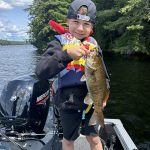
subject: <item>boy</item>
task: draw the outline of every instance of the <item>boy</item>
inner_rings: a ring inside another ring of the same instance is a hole
[[[55,35],[56,39],[50,42],[47,50],[43,55],[43,56],[37,65],[36,69],[36,73],[39,78],[44,79],[54,78],[53,77],[58,74],[58,89],[56,93],[54,98],[56,104],[59,108],[61,118],[61,122],[63,129],[63,140],[62,144],[63,150],[74,150],[74,141],[78,138],[80,133],[86,136],[86,138],[89,143],[92,150],[103,150],[102,145],[100,139],[98,135],[98,125],[88,126],[88,122],[93,112],[93,108],[91,108],[89,112],[85,115],[84,123],[82,123],[82,119],[83,111],[88,107],[84,103],[84,99],[87,93],[86,83],[79,81],[84,73],[84,56],[87,56],[90,52],[88,49],[89,46],[97,46],[97,43],[94,38],[90,37],[93,32],[93,25],[96,19],[96,7],[94,3],[90,0],[74,0],[70,5],[67,18],[67,23],[69,28],[69,32],[61,35]],[[82,124],[81,132],[80,130],[81,122]],[[102,105],[105,106],[106,104]]]

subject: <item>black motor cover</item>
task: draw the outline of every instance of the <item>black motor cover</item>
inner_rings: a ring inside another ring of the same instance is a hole
[[[7,125],[7,121],[11,126],[13,125],[15,129],[16,130],[20,132],[25,131],[32,131],[37,133],[41,133],[43,130],[46,120],[48,114],[50,99],[50,85],[48,81],[49,80],[38,80],[35,75],[26,75],[28,76],[24,76],[20,77],[8,82],[5,86],[1,94],[0,101],[0,112],[1,120],[5,120],[5,125]],[[3,121],[0,122],[3,123]]]

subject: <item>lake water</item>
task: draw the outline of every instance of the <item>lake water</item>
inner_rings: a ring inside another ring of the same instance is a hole
[[[135,143],[140,147],[138,148],[142,147],[142,150],[150,150],[150,95],[150,59],[148,58],[142,57],[128,57],[114,56],[110,55],[112,56],[107,56],[106,55],[105,60],[108,70],[110,74],[111,82],[110,81],[111,86],[110,99],[108,104],[105,110],[106,117],[111,118],[120,118],[123,123],[129,134],[132,138]]]
[[[141,57],[140,59],[137,57],[125,57],[113,55],[104,55],[104,57],[108,72],[110,74],[111,82],[110,84],[111,86],[110,98],[106,108],[105,107],[104,113],[105,117],[110,118],[114,118],[119,119],[123,122],[124,126],[135,143],[139,149],[146,150],[150,150],[150,101],[149,103],[150,95],[150,59]],[[35,66],[40,56],[35,48],[31,45],[16,45],[12,46],[0,46],[0,93],[5,83],[19,76],[30,74],[34,73]]]
[[[24,45],[26,46],[19,45],[16,45],[12,46],[0,46],[0,93],[2,89],[4,84],[8,81],[16,77],[24,75],[33,73],[34,71],[35,65],[38,57],[36,52],[36,48],[35,48],[31,45]]]

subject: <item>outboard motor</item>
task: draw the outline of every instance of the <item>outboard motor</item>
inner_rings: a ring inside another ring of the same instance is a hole
[[[8,128],[12,128],[12,126],[14,130],[18,132],[29,132],[42,133],[47,117],[49,108],[50,98],[50,85],[48,80],[41,80],[37,79],[35,75],[31,75],[27,76],[24,76],[20,77],[8,82],[5,86],[2,92],[0,99],[0,123],[6,127]]]

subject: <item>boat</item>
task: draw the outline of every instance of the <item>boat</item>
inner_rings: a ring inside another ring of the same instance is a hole
[[[51,89],[52,85],[52,81],[46,80],[40,80],[34,75],[28,75],[22,76],[17,78],[10,81],[4,86],[0,99],[0,150],[58,150],[62,150],[62,142],[63,132],[60,119],[59,112],[56,106],[50,103],[51,101],[52,93]],[[136,146],[127,132],[124,127],[120,119],[105,119],[105,128],[100,128],[99,132],[100,138],[102,142],[104,150],[137,150]],[[81,135],[75,142],[75,150],[90,150],[89,144],[87,142],[85,136]]]

